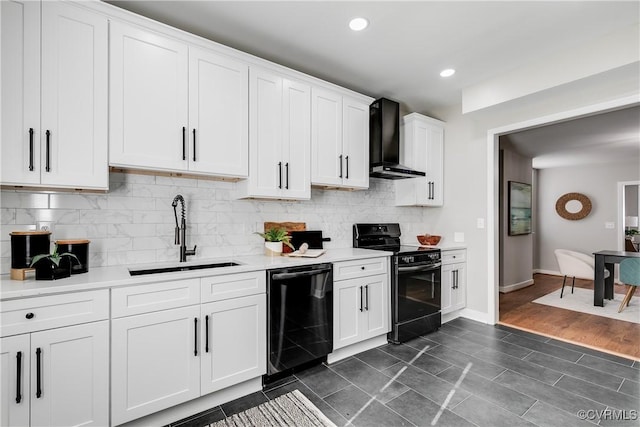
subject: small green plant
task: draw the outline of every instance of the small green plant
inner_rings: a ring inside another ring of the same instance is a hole
[[[283,228],[278,228],[274,227],[265,231],[264,233],[256,232],[254,233],[261,236],[265,241],[270,242],[281,242],[291,248],[295,250],[293,246],[291,245],[290,241],[290,237],[287,231]]]
[[[636,229],[628,228],[625,232],[626,235],[629,236],[633,236],[639,234],[640,234],[640,232]]]
[[[73,258],[79,263],[79,261],[76,255],[68,252],[62,253],[58,253],[58,245],[55,243],[53,252],[50,254],[41,254],[34,256],[30,265],[32,267],[39,261],[43,259],[47,259],[51,262],[58,268],[63,257],[67,256]]]

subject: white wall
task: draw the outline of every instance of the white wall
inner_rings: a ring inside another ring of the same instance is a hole
[[[110,178],[110,189],[107,194],[55,193],[3,190],[0,197],[1,214],[0,237],[1,273],[8,273],[10,266],[10,231],[34,228],[37,221],[53,221],[55,225],[53,239],[86,238],[90,240],[90,267],[169,261],[177,261],[179,256],[178,246],[173,245],[175,221],[171,201],[176,194],[183,194],[187,205],[187,246],[198,245],[197,255],[191,259],[263,253],[263,240],[252,232],[262,231],[264,221],[305,221],[309,230],[321,230],[333,240],[324,247],[352,247],[352,224],[358,222],[400,222],[405,242],[417,243],[414,236],[429,229],[433,234],[442,234],[439,228],[424,221],[426,209],[417,207],[394,207],[394,186],[392,181],[371,178],[369,191],[343,191],[312,189],[312,200],[298,202],[243,200],[233,200],[236,183],[228,182],[146,175],[111,173]],[[452,237],[443,234],[445,240]]]
[[[536,232],[536,240],[538,251],[538,264],[534,268],[547,272],[560,272],[553,251],[559,248],[572,250],[589,254],[601,250],[617,250],[617,234],[623,232],[623,224],[617,224],[617,183],[621,181],[632,181],[640,179],[640,169],[634,160],[633,162],[616,164],[553,168],[538,170],[538,228]],[[584,193],[592,202],[592,212],[583,220],[567,220],[556,214],[555,203],[559,197],[568,192]],[[607,222],[614,224],[616,228],[610,229],[604,228]]]

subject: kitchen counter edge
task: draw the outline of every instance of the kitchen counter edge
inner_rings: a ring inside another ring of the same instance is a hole
[[[169,262],[92,268],[86,273],[74,275],[68,278],[51,281],[36,280],[33,275],[23,281],[11,280],[8,274],[0,275],[0,301],[5,301],[22,298],[111,288],[207,277],[296,266],[374,258],[393,255],[391,252],[353,248],[327,249],[326,253],[316,258],[291,257],[281,256],[272,257],[264,255],[250,255],[220,258],[198,259],[185,263]],[[234,262],[240,264],[234,266],[133,276],[129,275],[129,269],[135,270],[168,267],[179,265],[193,265],[224,262]]]

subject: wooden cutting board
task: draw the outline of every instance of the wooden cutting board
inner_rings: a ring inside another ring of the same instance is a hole
[[[277,227],[278,228],[284,228],[287,232],[296,231],[306,231],[306,223],[302,222],[264,222],[264,229],[265,231],[271,228]]]

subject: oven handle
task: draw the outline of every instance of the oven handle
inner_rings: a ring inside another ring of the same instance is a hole
[[[410,272],[425,271],[434,270],[440,268],[442,264],[439,262],[440,263],[411,267],[398,267],[398,271],[399,273]]]
[[[278,273],[273,275],[272,278],[274,280],[283,280],[317,275],[331,272],[331,268],[325,268],[323,269],[317,269],[306,271],[297,272],[289,273]]]

